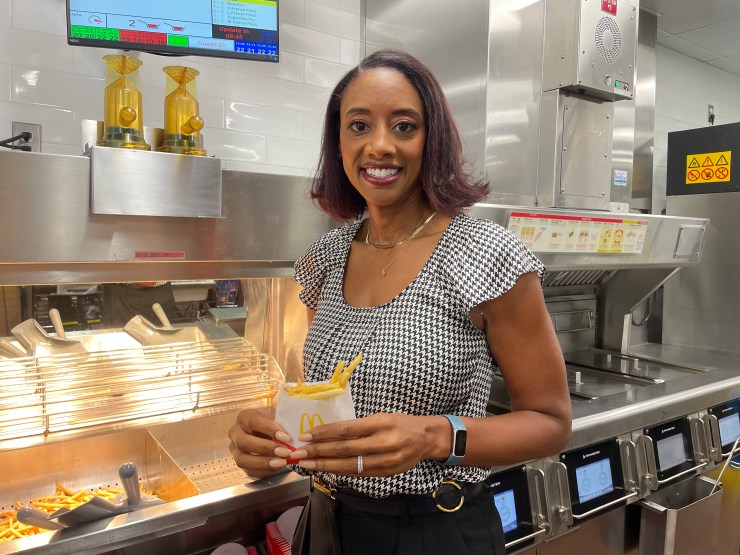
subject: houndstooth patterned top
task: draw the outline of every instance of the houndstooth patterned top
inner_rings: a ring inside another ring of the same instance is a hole
[[[360,352],[365,358],[351,377],[350,382],[357,418],[381,412],[420,415],[452,414],[484,418],[495,364],[487,345],[485,334],[470,322],[468,314],[472,307],[501,295],[512,287],[520,275],[529,272],[544,274],[544,266],[513,234],[493,222],[460,215],[452,220],[419,275],[396,297],[384,305],[373,307],[352,307],[345,302],[342,289],[345,265],[352,240],[362,225],[360,221],[332,230],[317,240],[295,264],[295,278],[303,287],[299,297],[306,306],[317,311],[305,342],[303,362],[306,381],[328,380],[338,360],[350,360]],[[433,492],[444,479],[475,483],[487,478],[490,468],[468,466],[445,466],[431,460],[422,460],[406,472],[390,477],[359,477],[322,475],[323,480],[332,486],[351,488],[372,498],[398,494],[423,494]]]

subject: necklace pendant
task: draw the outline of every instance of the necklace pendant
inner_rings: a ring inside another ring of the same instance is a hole
[[[384,276],[382,277],[386,276],[386,271],[384,268],[381,272],[381,276]]]

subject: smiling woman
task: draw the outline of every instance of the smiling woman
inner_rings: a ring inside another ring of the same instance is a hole
[[[570,438],[571,407],[562,355],[545,305],[540,281],[545,267],[515,236],[493,222],[471,218],[463,211],[487,195],[487,185],[467,173],[458,132],[438,81],[420,61],[403,52],[383,50],[370,55],[344,77],[334,89],[327,108],[320,161],[311,196],[326,213],[339,220],[355,220],[319,238],[295,264],[295,278],[303,287],[299,297],[307,308],[310,325],[304,348],[303,366],[306,382],[328,381],[337,362],[363,352],[364,358],[349,380],[356,419],[318,425],[292,439],[268,411],[244,410],[230,431],[231,450],[237,464],[253,476],[265,476],[290,464],[296,472],[311,475],[314,488],[293,546],[295,553],[349,553],[504,554],[503,527],[486,479],[492,466],[513,464],[558,453]],[[513,408],[509,414],[486,418],[486,407],[495,370],[499,369],[506,382]],[[297,442],[301,446],[292,451],[281,444]]]

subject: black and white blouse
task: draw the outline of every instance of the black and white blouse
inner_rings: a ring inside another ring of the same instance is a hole
[[[364,355],[363,361],[351,376],[350,383],[357,418],[381,412],[420,415],[452,414],[470,417],[484,417],[496,363],[488,348],[484,332],[476,328],[469,319],[470,308],[508,292],[522,273],[536,272],[542,277],[545,267],[514,235],[494,222],[459,214],[452,220],[429,259],[416,278],[396,297],[384,305],[373,307],[352,307],[346,303],[343,294],[344,270],[352,240],[362,225],[360,221],[332,230],[317,240],[295,264],[295,278],[303,287],[299,297],[308,308],[316,309],[316,315],[305,342],[303,362],[306,381],[328,380],[338,360],[349,361],[359,353]],[[321,475],[328,484],[352,489],[373,497],[431,493],[445,479],[469,482],[481,481],[488,476],[490,468],[469,466],[445,466],[429,460],[422,460],[409,471],[390,477],[360,477]]]

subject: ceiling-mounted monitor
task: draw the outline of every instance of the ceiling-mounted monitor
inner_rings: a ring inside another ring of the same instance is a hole
[[[66,0],[68,43],[72,45],[143,51],[167,55],[194,55],[274,62],[279,62],[278,0]]]

